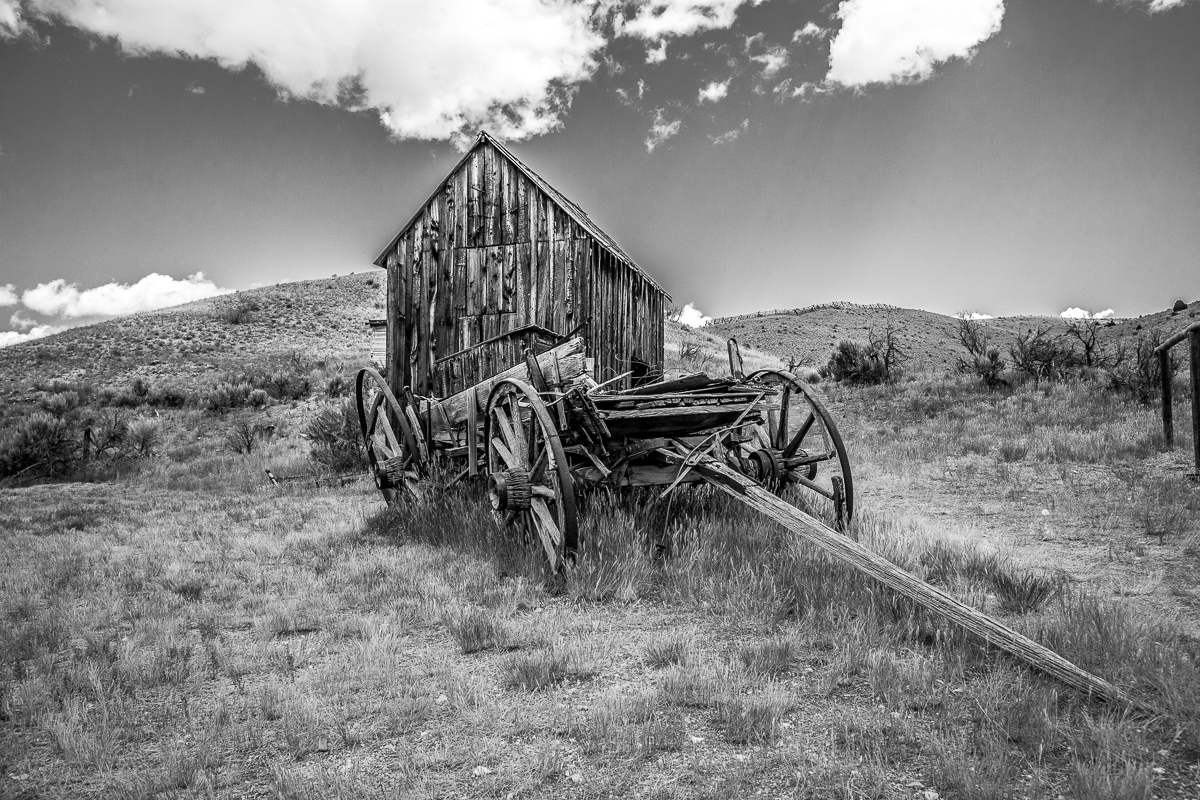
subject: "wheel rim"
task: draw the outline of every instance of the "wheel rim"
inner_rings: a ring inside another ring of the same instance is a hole
[[[498,517],[524,540],[536,542],[544,552],[552,570],[557,571],[578,548],[578,527],[573,482],[559,436],[544,402],[529,384],[515,379],[507,379],[495,383],[489,398],[484,431],[487,453],[490,499]],[[528,484],[528,500],[512,501],[508,490],[515,482]]]
[[[422,449],[408,420],[405,408],[397,399],[379,373],[371,368],[359,370],[356,381],[356,402],[361,429],[372,474],[386,501],[391,504],[420,497],[419,482],[424,476],[426,467]]]
[[[779,405],[768,412],[763,432],[770,447],[786,466],[781,484],[799,486],[812,498],[818,498],[832,509],[838,492],[842,495],[846,522],[852,518],[854,509],[853,482],[847,451],[834,421],[812,388],[793,374],[782,370],[761,370],[747,377],[746,382],[776,388],[779,393]]]

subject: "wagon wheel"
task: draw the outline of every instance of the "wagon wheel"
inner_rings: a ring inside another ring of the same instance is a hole
[[[426,458],[419,431],[411,424],[409,409],[399,402],[379,373],[367,367],[359,371],[356,381],[356,402],[362,434],[373,477],[389,506],[404,500],[417,498],[420,494],[418,484],[426,472]]]
[[[495,512],[525,540],[540,543],[553,571],[559,570],[565,559],[571,558],[578,545],[578,530],[573,481],[557,430],[543,401],[529,384],[515,379],[503,379],[494,385],[488,402],[484,433],[487,457],[489,499]]]
[[[844,521],[848,522],[853,514],[854,505],[852,476],[847,451],[835,424],[824,405],[809,386],[790,372],[779,370],[762,370],[747,376],[746,382],[779,389],[779,406],[769,410],[764,432],[769,444],[751,452],[748,461],[754,477],[769,485],[780,487],[789,484],[798,485],[823,498],[834,507],[835,515],[840,516],[839,502],[844,507]]]

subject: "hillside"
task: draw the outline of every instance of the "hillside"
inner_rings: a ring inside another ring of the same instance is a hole
[[[784,360],[814,366],[824,364],[841,339],[848,339],[866,342],[872,328],[881,333],[890,323],[895,328],[900,346],[910,356],[904,367],[911,372],[941,372],[953,370],[958,358],[965,352],[957,339],[958,319],[932,312],[881,305],[857,305],[846,303],[831,303],[790,310],[715,319],[705,330],[711,334],[724,337],[735,336],[742,344],[778,354]],[[1121,339],[1135,339],[1140,332],[1158,329],[1167,335],[1183,327],[1200,315],[1200,300],[1182,312],[1164,311],[1136,318],[1110,320],[1099,329],[1100,340],[1109,345]],[[1068,325],[1060,318],[1029,316],[1009,316],[982,321],[995,345],[1004,353],[1020,333],[1045,325],[1055,333],[1065,333]]]
[[[209,384],[226,370],[252,360],[271,359],[297,350],[310,357],[363,357],[369,348],[367,321],[384,315],[384,273],[380,271],[257,288],[179,306],[107,320],[0,350],[0,390],[10,391],[23,383],[58,378],[101,385],[124,385],[137,376],[151,382],[170,380],[190,389]]]

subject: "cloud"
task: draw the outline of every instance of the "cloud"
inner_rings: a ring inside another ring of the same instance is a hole
[[[397,138],[459,139],[484,126],[499,136],[516,139],[555,130],[572,97],[572,86],[592,76],[604,40],[593,19],[593,5],[565,0],[327,0],[240,0],[231,3],[208,0],[27,0],[22,4],[0,0],[0,26],[9,31],[19,30],[23,19],[54,19],[101,37],[114,39],[126,53],[138,56],[157,54],[208,59],[234,71],[254,62],[283,98],[303,98],[330,105],[373,110]]]
[[[641,0],[633,17],[622,22],[619,26],[619,33],[656,41],[671,36],[687,36],[704,30],[728,28],[733,22],[737,11],[748,0]],[[752,0],[756,6],[761,0]]]
[[[44,315],[64,318],[99,317],[110,317],[166,307],[227,293],[232,291],[218,287],[200,271],[184,280],[178,280],[166,275],[151,273],[133,284],[111,283],[81,291],[75,284],[67,284],[64,279],[57,279],[25,291],[22,295],[22,302],[27,308]]]
[[[709,137],[714,145],[725,144],[734,141],[739,138],[741,134],[745,133],[748,130],[749,118],[744,119],[739,128],[732,129],[716,137]]]
[[[189,84],[186,88],[188,92],[199,95],[202,95],[206,93],[205,88],[201,85],[194,83],[189,83]]]
[[[19,309],[11,315],[9,322],[10,326],[25,331],[37,326],[38,324],[35,320],[23,315]]]
[[[711,322],[712,317],[705,315],[692,303],[687,303],[680,312],[679,319],[680,323],[694,328],[699,328],[704,326]]]
[[[836,14],[843,24],[830,43],[830,63],[826,81],[849,87],[861,87],[872,83],[913,82],[930,78],[936,66],[953,58],[970,58],[977,46],[999,31],[1004,12],[1003,0],[842,0]]]
[[[666,60],[666,52],[667,42],[664,38],[659,44],[658,48],[648,48],[646,58],[646,62],[651,64],[660,63]]]
[[[956,319],[961,319],[977,321],[983,320],[994,319],[993,315],[976,312],[964,312],[959,314],[954,315]]]
[[[0,0],[0,37],[9,37],[18,35],[24,28],[18,0]]]
[[[787,65],[789,59],[787,51],[784,47],[778,46],[769,48],[763,55],[751,56],[751,60],[763,64],[762,74],[764,78],[770,78],[777,74],[783,67]]]
[[[13,284],[0,286],[0,307],[11,306],[17,305],[19,301]]]
[[[654,122],[651,127],[645,142],[648,153],[652,153],[658,146],[679,132],[681,125],[681,120],[667,121],[662,108],[656,110]]]
[[[811,39],[818,39],[823,38],[828,34],[828,30],[817,25],[810,21],[803,27],[795,31],[793,35],[793,42],[799,42]]]
[[[27,332],[7,331],[0,331],[0,348],[5,347],[40,338],[66,330],[66,326],[54,326],[46,324],[37,325]]]
[[[1076,307],[1072,307],[1061,312],[1060,317],[1066,320],[1097,319],[1106,319],[1114,315],[1114,310],[1110,308],[1105,310],[1093,313],[1081,308]]]
[[[699,91],[698,102],[717,102],[726,97],[728,93],[729,80],[722,82],[710,82],[706,87],[702,87]]]

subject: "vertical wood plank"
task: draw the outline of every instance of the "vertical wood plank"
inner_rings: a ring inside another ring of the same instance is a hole
[[[482,206],[483,202],[482,193],[482,155],[478,149],[471,153],[465,168],[468,176],[468,246],[479,246],[482,242],[482,235],[483,215]]]
[[[454,270],[453,287],[454,297],[452,306],[456,313],[456,316],[460,316],[466,312],[467,302],[467,249],[459,247],[454,250]]]
[[[526,242],[519,242],[514,246],[515,254],[515,279],[516,283],[514,294],[516,320],[515,325],[519,327],[530,324],[529,317],[530,294],[529,285],[529,274],[530,244]]]
[[[517,289],[517,245],[510,243],[502,248],[502,281],[500,310],[504,313],[513,313],[515,309],[515,297]]]
[[[471,248],[466,251],[466,267],[465,312],[469,317],[473,317],[483,311],[481,284],[483,272],[481,261],[482,261],[483,248]]]

